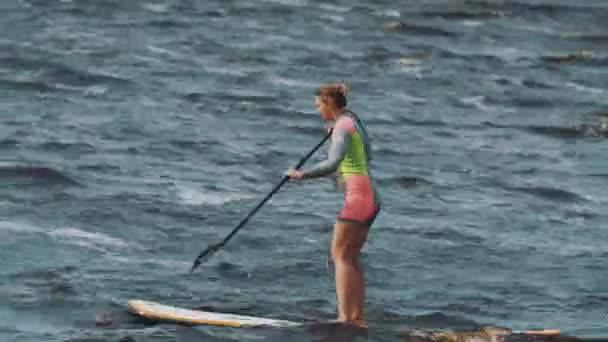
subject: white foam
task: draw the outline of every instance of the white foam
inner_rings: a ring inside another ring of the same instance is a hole
[[[465,20],[461,23],[465,26],[470,27],[476,27],[484,25],[485,24],[481,21],[471,20]]]
[[[425,104],[428,102],[426,98],[416,96],[405,93],[407,92],[402,92],[400,93],[396,93],[392,95],[396,97],[397,97],[409,103],[416,104]],[[384,115],[386,116],[385,119],[390,120],[392,119],[391,115],[385,114]]]
[[[277,76],[273,76],[269,78],[271,83],[275,84],[282,85],[293,87],[306,88],[313,88],[317,86],[317,83],[312,82],[299,79],[294,79],[285,77]]]
[[[163,47],[155,46],[151,44],[147,45],[147,50],[159,56],[169,57],[177,59],[181,57],[180,54],[171,49],[161,48]]]
[[[205,192],[196,189],[189,185],[181,184],[176,184],[176,194],[179,200],[188,205],[201,205],[205,204],[210,205],[223,205],[227,203],[252,197],[251,195],[235,192],[237,193],[221,192]]]
[[[566,86],[576,89],[578,91],[582,92],[586,92],[594,94],[599,94],[604,93],[604,90],[598,88],[588,87],[572,82],[568,82],[567,81]]]
[[[108,87],[99,85],[95,85],[84,89],[84,92],[85,96],[98,96],[105,95],[109,89]]]
[[[464,104],[471,105],[480,110],[485,111],[489,111],[492,109],[484,104],[485,96],[472,96],[474,97],[469,97],[460,99],[460,102]]]
[[[422,75],[423,69],[421,66],[417,65],[400,64],[400,71],[404,72],[405,73],[411,74],[418,79],[422,79]]]
[[[299,7],[303,7],[308,5],[308,0],[262,0],[265,2],[275,3],[277,4],[293,6]]]
[[[160,4],[147,3],[142,6],[143,8],[148,10],[152,12],[159,13],[167,13],[169,8],[170,7],[166,4]]]
[[[346,19],[342,16],[336,15],[325,14],[320,17],[336,22],[344,22],[345,20]],[[334,28],[333,30],[335,30]]]
[[[19,233],[35,233],[43,231],[41,228],[22,222],[0,221],[0,236],[2,236],[2,233],[12,233],[10,234]]]
[[[353,8],[351,7],[346,7],[338,6],[327,4],[321,4],[320,3],[319,8],[325,10],[325,11],[342,12],[347,12],[351,10]]]
[[[243,68],[235,68],[223,67],[205,66],[205,71],[212,73],[221,75],[236,76],[242,77],[246,76],[250,74],[250,71]]]
[[[103,247],[127,247],[128,243],[120,238],[116,238],[100,232],[87,232],[74,227],[62,227],[48,232],[48,235],[58,239],[67,241],[69,243],[86,248],[106,252],[108,251]]]
[[[374,14],[388,17],[401,17],[401,15],[399,11],[394,9],[385,9],[387,10],[382,10],[376,11],[376,13]]]
[[[170,260],[162,258],[156,258],[153,262],[157,265],[164,268],[171,270],[187,270],[192,266],[192,262],[190,261],[176,260]],[[146,262],[150,261],[151,260],[146,260]]]

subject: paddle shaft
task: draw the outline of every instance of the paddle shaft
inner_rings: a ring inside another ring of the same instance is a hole
[[[201,263],[201,259],[215,252],[225,245],[250,219],[289,179],[289,175],[285,175],[282,179],[262,201],[251,211],[240,222],[221,242],[208,248],[199,254],[199,255],[195,260],[191,272]],[[330,131],[308,154],[301,159],[295,167],[295,169],[299,169],[326,141],[330,137],[332,132]]]

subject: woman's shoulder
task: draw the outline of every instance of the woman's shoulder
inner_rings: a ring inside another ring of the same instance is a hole
[[[352,134],[356,131],[356,124],[354,118],[353,118],[349,115],[342,115],[336,120],[335,124],[335,128],[338,128],[343,129],[347,131]]]

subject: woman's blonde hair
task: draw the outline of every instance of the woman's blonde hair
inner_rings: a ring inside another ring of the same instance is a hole
[[[347,101],[346,96],[348,92],[348,88],[345,84],[341,83],[339,84],[327,84],[323,85],[317,90],[316,95],[323,101],[327,103],[330,99],[334,103],[337,108],[343,108],[347,106]]]

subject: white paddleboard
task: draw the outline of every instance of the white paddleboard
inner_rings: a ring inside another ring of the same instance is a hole
[[[210,325],[236,327],[260,327],[264,326],[277,327],[292,327],[302,325],[299,323],[283,320],[263,318],[251,316],[232,314],[214,312],[195,310],[160,304],[156,302],[141,300],[128,300],[128,310],[132,313],[150,319],[161,321],[194,325]]]
[[[166,305],[151,301],[141,300],[128,300],[128,310],[132,313],[148,319],[166,322],[194,325],[210,325],[232,327],[295,327],[304,325],[305,324],[291,321],[265,318],[250,316],[189,309]],[[556,336],[560,335],[560,330],[530,330],[526,331],[512,332],[504,334],[497,334],[503,336],[512,333],[533,336]],[[464,332],[438,333],[426,332],[426,334],[451,336],[468,335],[473,334]],[[473,335],[480,334],[476,331]]]

